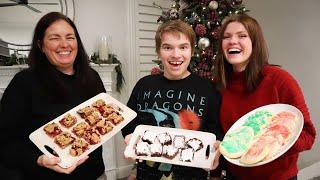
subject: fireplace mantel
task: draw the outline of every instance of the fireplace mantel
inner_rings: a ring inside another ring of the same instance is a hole
[[[99,64],[101,65],[95,64],[90,64],[99,74],[103,82],[105,88],[107,92],[111,95],[112,95],[112,91],[114,91],[115,84],[114,79],[115,81],[114,74],[114,70],[117,65],[118,64]],[[5,89],[10,82],[16,73],[28,67],[27,65],[16,65],[12,66],[0,66],[0,100],[1,98],[3,93]]]

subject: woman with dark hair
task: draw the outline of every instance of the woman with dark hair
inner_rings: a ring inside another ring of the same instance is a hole
[[[222,94],[222,101],[220,113],[220,122],[224,133],[242,116],[254,109],[264,105],[280,103],[289,104],[298,108],[302,113],[304,117],[304,126],[300,136],[296,142],[289,151],[277,159],[267,164],[255,167],[240,167],[227,162],[226,166],[228,174],[235,179],[296,179],[298,171],[297,162],[300,152],[311,149],[315,139],[316,132],[301,90],[297,82],[289,73],[277,66],[269,65],[267,47],[260,26],[256,20],[247,15],[234,15],[225,19],[221,28],[218,54],[214,65],[215,80]]]
[[[105,169],[102,156],[102,147],[98,148],[87,157],[81,160],[70,168],[64,169],[59,166],[60,159],[58,157],[50,158],[44,155],[29,139],[29,134],[48,122],[86,100],[100,93],[105,91],[103,84],[97,72],[92,69],[89,65],[89,60],[82,43],[78,32],[74,24],[69,18],[62,14],[57,12],[51,12],[42,17],[36,25],[32,42],[32,48],[29,55],[30,67],[16,74],[4,92],[1,102],[1,112],[0,141],[2,145],[0,156],[6,167],[18,169],[21,173],[23,179],[69,179],[96,179],[103,174]]]

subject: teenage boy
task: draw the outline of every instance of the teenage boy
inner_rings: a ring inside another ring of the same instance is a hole
[[[180,111],[185,110],[191,110],[199,116],[200,122],[200,131],[212,132],[216,135],[218,140],[221,140],[221,131],[218,116],[220,105],[220,96],[212,82],[208,80],[191,73],[188,69],[195,45],[195,34],[191,26],[180,20],[173,20],[162,24],[158,29],[155,36],[156,46],[156,51],[162,63],[164,70],[162,74],[153,75],[149,75],[140,79],[135,86],[133,90],[127,105],[138,113],[137,117],[124,128],[121,130],[127,144],[136,126],[141,124],[180,128],[180,124],[177,118]],[[137,163],[137,179],[151,179],[153,180],[160,179],[164,176],[168,177],[170,176],[174,179],[207,179],[207,171],[199,168],[194,168],[174,165],[147,161]],[[218,152],[214,162],[213,169],[217,166],[217,160],[220,154]]]

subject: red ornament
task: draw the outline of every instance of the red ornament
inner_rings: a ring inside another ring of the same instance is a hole
[[[220,29],[221,28],[217,27],[215,28],[211,31],[211,35],[214,40],[217,40],[219,37],[219,33]]]
[[[218,15],[217,11],[215,10],[211,11],[209,14],[208,12],[207,18],[212,21],[215,21],[217,19]]]
[[[195,28],[195,31],[198,36],[202,36],[202,37],[207,33],[206,28],[203,24],[197,24]]]
[[[179,120],[181,128],[184,129],[195,130],[199,130],[200,126],[200,119],[193,111],[187,110],[182,110],[178,113],[179,117]]]
[[[160,68],[156,67],[155,67],[151,69],[151,74],[153,75],[157,74],[161,74],[162,72],[162,70]]]

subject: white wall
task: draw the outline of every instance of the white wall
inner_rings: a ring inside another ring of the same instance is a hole
[[[319,133],[320,121],[320,115],[318,110],[320,99],[320,73],[319,69],[320,63],[320,44],[319,46],[320,38],[319,32],[320,26],[320,11],[318,10],[320,6],[320,0],[307,0],[303,1],[295,0],[247,0],[245,2],[246,8],[250,10],[249,14],[256,18],[258,20],[264,31],[266,42],[267,40],[270,56],[270,61],[271,63],[280,65],[291,73],[298,81],[303,91],[312,119],[317,130]],[[317,137],[312,150],[301,153],[298,165],[300,169],[319,161],[320,157],[318,154],[320,145],[319,138]]]

